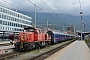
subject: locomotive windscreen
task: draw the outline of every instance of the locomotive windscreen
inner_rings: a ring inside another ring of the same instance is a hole
[[[23,29],[25,30],[23,31],[28,32],[33,32],[37,29],[33,27],[28,27]]]

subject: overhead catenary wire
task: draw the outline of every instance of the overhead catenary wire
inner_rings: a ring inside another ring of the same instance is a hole
[[[5,0],[1,0],[8,4],[18,9],[15,10],[18,10],[23,11],[26,13],[26,16],[28,12],[27,12],[24,10],[23,10],[20,8],[9,2]]]
[[[43,9],[36,5],[37,9],[38,8],[43,11],[50,16],[56,20],[57,20],[57,19],[47,12]],[[34,5],[35,5],[34,3],[29,0],[26,1],[28,1]]]
[[[41,0],[43,3],[44,4],[55,14],[61,19],[60,16],[61,15],[59,15],[50,8],[43,0]],[[64,19],[63,21],[68,24]],[[71,24],[70,22],[69,24]]]
[[[22,10],[22,9],[18,7],[13,4],[12,4],[5,0],[1,0],[11,5],[12,6],[16,7],[16,8],[21,10],[22,11],[23,11],[25,10]],[[47,12],[43,9],[39,7],[36,5],[39,9],[43,11],[50,16],[56,20],[57,20],[57,19]],[[35,17],[40,19],[42,18],[39,17]],[[29,13],[27,12],[25,11],[26,13]],[[33,2],[32,4],[34,4]],[[45,20],[44,18],[43,20]]]
[[[52,10],[43,0],[41,0],[51,11],[59,17],[57,13]]]
[[[27,13],[29,13],[25,11],[18,7],[13,4],[10,3],[4,0],[1,0],[7,3],[12,6],[13,6],[21,11],[23,11]],[[41,8],[36,5],[38,8],[45,12],[47,11],[45,11]],[[35,17],[42,20],[46,20],[41,18],[39,18],[41,17]],[[54,18],[55,17],[51,16],[48,12],[47,14]],[[34,6],[35,4],[31,2]],[[29,0],[29,2],[30,2],[30,1]]]
[[[52,10],[45,2],[41,0],[51,11],[59,17],[57,13]]]
[[[19,9],[20,9],[20,8],[4,0],[1,0],[9,4],[10,5],[11,5]]]
[[[52,12],[55,13],[45,2],[41,0]]]
[[[20,11],[24,11],[24,12],[29,13],[16,6],[15,5],[4,0],[1,1],[5,1],[3,2],[7,3],[12,6],[20,10]],[[35,17],[42,20],[46,20],[41,18],[39,18],[41,17]],[[1,4],[1,3],[0,2],[0,4]]]

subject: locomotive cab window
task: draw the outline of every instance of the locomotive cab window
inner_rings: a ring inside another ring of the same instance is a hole
[[[23,31],[25,32],[34,32],[34,29],[27,29],[25,30]]]

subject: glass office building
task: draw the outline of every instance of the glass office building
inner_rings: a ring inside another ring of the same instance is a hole
[[[31,22],[32,18],[28,16],[23,14],[16,11],[14,11],[5,7],[1,5],[0,6],[0,31],[9,31],[18,32],[23,31],[23,28],[27,27],[32,26],[32,20]]]

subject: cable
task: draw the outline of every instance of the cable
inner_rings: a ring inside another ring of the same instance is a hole
[[[36,5],[36,7],[43,11],[47,14],[53,18],[57,20],[56,18],[55,18],[47,12],[38,6]],[[28,1],[34,5],[36,4],[32,3],[30,0],[26,0]]]
[[[1,1],[3,1],[19,9],[21,8],[16,7],[16,6],[4,0]]]
[[[48,8],[52,10],[52,12],[56,13],[45,3],[45,2],[41,0]]]
[[[50,10],[58,16],[58,14],[51,9],[45,2],[41,0]]]
[[[56,20],[58,19],[55,18],[50,14],[41,8],[36,5],[36,7],[37,7],[41,10],[45,12],[47,14]],[[12,6],[13,6],[21,10],[22,12],[23,10],[22,9],[8,2],[4,0],[1,0],[11,5]],[[32,3],[32,2],[28,0],[28,1],[34,5],[34,3]],[[42,18],[36,17],[37,18],[41,19]],[[27,13],[29,12],[24,11]],[[45,20],[44,18],[43,20]],[[48,8],[49,8],[49,7],[48,6]],[[51,8],[50,7],[50,9],[51,9]]]
[[[11,5],[12,6],[17,7],[15,8],[21,9],[19,10],[26,12],[27,13],[29,13],[16,6],[4,0],[1,0]],[[39,19],[44,20],[44,19],[37,17],[35,17]],[[0,2],[0,4],[1,4],[1,3]]]
[[[16,7],[18,10],[23,11],[27,13],[29,13],[16,6],[4,0],[1,0],[7,3],[12,6]]]
[[[45,2],[41,0],[50,10],[54,13],[61,19],[59,15],[50,8]],[[64,22],[68,23],[65,21],[64,21]],[[70,22],[69,24],[71,24]]]

